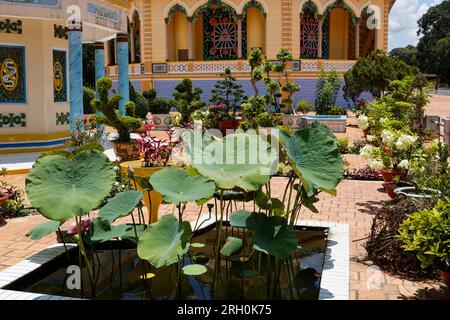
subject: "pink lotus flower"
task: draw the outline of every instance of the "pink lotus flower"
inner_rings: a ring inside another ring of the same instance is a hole
[[[81,232],[88,231],[90,228],[93,222],[94,218],[93,217],[89,217],[84,219],[81,221]],[[67,234],[72,235],[77,234],[78,230],[76,225],[73,225],[69,227],[67,231]]]

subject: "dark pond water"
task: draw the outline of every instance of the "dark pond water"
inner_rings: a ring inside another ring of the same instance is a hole
[[[248,243],[251,235],[238,228],[224,227],[224,237],[233,236],[242,238],[247,245],[236,258],[226,259],[222,256],[220,261],[221,271],[214,276],[215,259],[214,246],[217,231],[213,226],[195,234],[191,242],[205,244],[203,248],[192,248],[184,260],[185,265],[193,263],[206,265],[208,271],[200,276],[181,276],[181,286],[177,288],[177,264],[156,270],[149,263],[138,259],[134,243],[119,241],[103,244],[89,251],[93,262],[96,281],[95,299],[132,300],[155,299],[186,299],[207,300],[216,299],[245,300],[276,299],[289,300],[318,299],[328,229],[314,228],[298,228],[295,232],[303,249],[293,254],[287,263],[278,264],[279,273],[273,272],[277,267],[277,263],[274,258],[270,259],[256,251],[253,253]],[[75,249],[39,269],[35,272],[10,285],[8,289],[80,298],[93,298],[87,271],[81,268],[81,289],[73,288],[76,283],[67,272],[69,265],[78,265],[78,250]],[[215,289],[211,290],[213,281]],[[275,274],[280,275],[275,279]]]

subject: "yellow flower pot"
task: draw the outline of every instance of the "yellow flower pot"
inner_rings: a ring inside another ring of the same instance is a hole
[[[162,196],[159,192],[153,191],[148,192],[144,192],[143,199],[148,211],[149,215],[149,219],[150,223],[155,223],[158,219],[158,214],[159,208],[162,203]],[[142,167],[142,160],[136,160],[134,161],[130,161],[124,162],[120,164],[121,169],[126,173],[128,172],[128,167],[131,167],[134,171],[136,176],[142,178],[147,178],[151,177],[154,173],[164,168],[165,167]],[[144,189],[136,182],[138,192]]]

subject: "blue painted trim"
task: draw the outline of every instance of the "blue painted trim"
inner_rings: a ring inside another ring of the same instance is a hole
[[[67,141],[71,138],[62,138],[64,139],[52,140],[54,141],[38,142],[34,142],[14,143],[7,143],[1,144],[0,142],[0,150],[3,149],[11,149],[22,148],[41,147],[45,147],[63,145],[65,141]]]
[[[118,89],[119,93],[123,98],[119,102],[119,112],[121,116],[126,114],[125,104],[129,101],[129,77],[128,54],[128,42],[117,42],[118,58]]]
[[[26,46],[13,45],[9,45],[5,44],[4,45],[0,44],[0,47],[19,48],[23,49],[23,62],[22,60],[23,65],[24,89],[24,100],[12,101],[4,102],[0,102],[0,104],[27,104],[27,79],[26,72],[27,68],[26,63]]]
[[[68,30],[69,50],[69,70],[70,87],[69,91],[70,97],[70,124],[71,132],[75,132],[75,120],[78,118],[83,116],[83,82],[82,47],[82,32],[78,30]]]

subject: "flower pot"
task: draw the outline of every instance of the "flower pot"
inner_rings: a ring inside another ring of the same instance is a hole
[[[112,142],[113,145],[116,157],[120,158],[120,162],[139,159],[140,154],[140,150],[139,145],[138,145],[134,142],[116,142]]]
[[[394,181],[395,178],[399,177],[400,179],[404,179],[406,174],[390,170],[381,170],[381,172],[380,172],[385,182],[388,183]]]
[[[219,121],[218,125],[221,132],[222,132],[223,136],[225,136],[227,132],[227,130],[235,130],[237,129],[239,125],[239,121],[235,119],[233,120],[225,120]]]
[[[4,193],[0,193],[0,207],[1,207],[5,204],[8,199],[8,194],[6,193],[2,194]]]
[[[420,191],[418,189],[417,191],[415,187],[401,187],[403,188],[399,188],[395,189],[395,193],[400,196],[400,195],[404,196],[408,198],[425,199],[429,199],[433,198],[433,196],[441,197],[443,195],[442,194],[439,190],[426,188]]]
[[[446,285],[448,289],[448,293],[447,296],[450,297],[450,272],[448,271],[441,271],[440,274],[442,282]]]
[[[3,223],[4,225],[4,223],[6,219],[4,215],[2,215],[4,214],[0,212],[0,227]]]
[[[155,127],[154,131],[155,130],[167,130],[169,129],[171,125],[172,119],[170,114],[152,114],[148,117],[149,121],[150,119]]]
[[[158,220],[158,216],[159,208],[162,203],[162,196],[159,192],[155,191],[151,191],[149,192],[144,192],[143,199],[148,211],[149,215],[149,219],[150,223],[154,223]],[[134,174],[138,177],[143,178],[147,178],[151,177],[154,173],[164,168],[165,167],[142,167],[142,162],[143,161],[139,160],[124,162],[120,164],[121,169],[126,173],[128,172],[128,167],[130,167],[134,170]],[[140,191],[144,189],[136,181],[136,189]]]
[[[368,138],[367,137],[370,133],[370,129],[368,128],[364,129],[363,130],[364,138]]]
[[[393,183],[389,182],[388,183],[384,183],[383,186],[386,192],[391,199],[393,199],[397,198],[397,195],[395,191],[395,185]]]
[[[282,116],[283,120],[283,124],[286,126],[287,126],[292,129],[300,129],[301,123],[301,116],[299,115],[284,115]]]

